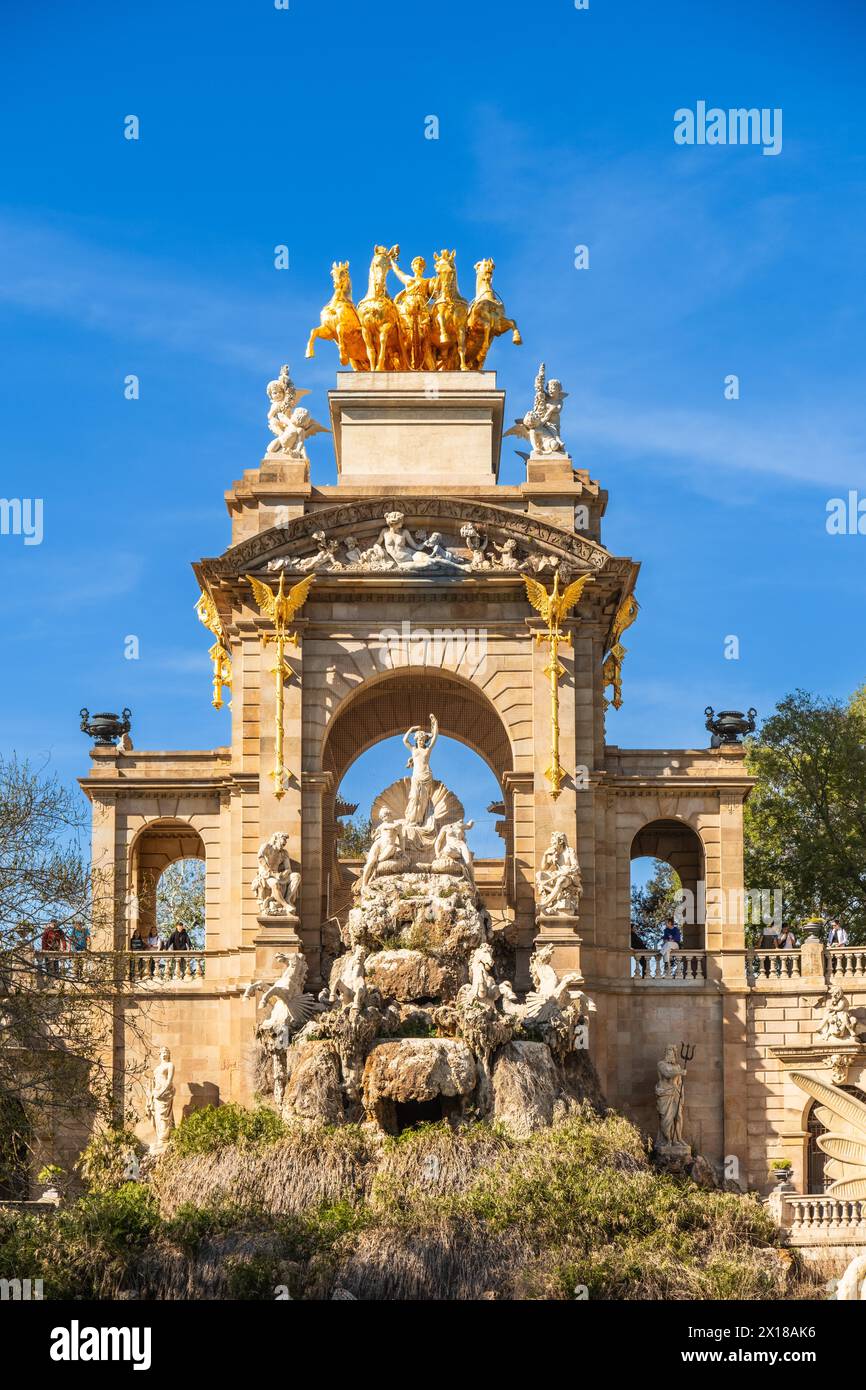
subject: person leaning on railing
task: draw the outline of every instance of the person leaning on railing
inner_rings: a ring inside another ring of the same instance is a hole
[[[176,952],[189,952],[192,948],[191,942],[186,928],[180,924],[176,924],[168,942],[167,949]]]
[[[837,919],[831,919],[827,925],[826,944],[828,948],[843,948],[848,946],[849,942],[849,938],[847,930]]]
[[[43,931],[41,939],[41,951],[54,958],[46,962],[47,972],[53,975],[59,975],[61,971],[59,956],[69,951],[69,944],[65,934],[56,919],[51,919]]]

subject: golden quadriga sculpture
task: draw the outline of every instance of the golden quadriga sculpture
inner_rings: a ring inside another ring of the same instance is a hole
[[[516,322],[506,316],[503,302],[492,286],[494,262],[488,258],[475,262],[476,282],[475,298],[468,302],[459,291],[455,251],[442,250],[434,255],[434,275],[427,276],[424,257],[414,257],[409,274],[398,266],[399,246],[376,245],[372,256],[366,296],[354,305],[348,261],[332,263],[333,296],[321,311],[319,328],[312,329],[305,354],[312,358],[317,338],[337,343],[341,365],[360,371],[481,371],[493,339],[510,330],[515,345],[522,341]],[[391,271],[404,287],[392,298],[387,283]]]

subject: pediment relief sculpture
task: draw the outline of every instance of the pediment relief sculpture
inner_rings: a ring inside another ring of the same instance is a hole
[[[316,530],[298,546],[296,553],[276,557],[267,562],[267,572],[396,573],[417,577],[459,577],[484,572],[506,572],[538,574],[565,568],[562,557],[529,545],[513,536],[505,536],[500,543],[486,529],[472,521],[464,521],[457,532],[407,527],[404,513],[399,510],[387,510],[375,533],[331,536],[323,529]]]
[[[429,538],[438,532],[447,548],[471,563],[474,550],[460,530],[469,523],[488,543],[482,562],[488,560],[492,569],[519,569],[524,559],[529,560],[529,573],[535,570],[534,554],[550,562],[544,567],[552,569],[556,561],[579,570],[587,567],[596,573],[605,570],[623,581],[635,572],[633,561],[612,556],[600,543],[529,514],[466,499],[440,496],[413,497],[410,504],[400,497],[392,496],[321,507],[254,535],[227,550],[222,556],[201,562],[201,573],[211,581],[245,574],[251,569],[264,569],[270,560],[308,557],[317,553],[319,532],[339,542],[338,560],[347,568],[363,564],[362,555],[376,544],[389,512],[408,513],[411,504],[410,531],[423,530]]]

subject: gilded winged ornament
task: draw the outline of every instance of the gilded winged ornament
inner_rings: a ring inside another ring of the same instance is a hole
[[[211,593],[204,587],[194,607],[201,624],[217,639],[208,651],[213,666],[213,707],[218,710],[223,706],[222,692],[224,688],[232,689],[232,665],[225,630],[214,600]]]
[[[551,761],[544,773],[551,785],[551,795],[555,800],[560,793],[562,783],[566,774],[559,760],[559,680],[566,673],[557,653],[561,643],[569,644],[571,639],[568,633],[562,631],[561,624],[564,619],[578,603],[586,587],[594,579],[589,573],[571,581],[561,593],[559,587],[559,570],[554,573],[554,584],[549,592],[538,579],[527,575],[523,576],[528,599],[547,626],[547,631],[536,635],[536,644],[547,643],[549,654],[548,663],[544,669],[550,683],[551,705]]]
[[[622,704],[622,662],[627,650],[620,642],[620,637],[636,620],[639,610],[639,604],[633,594],[628,594],[619,607],[612,623],[609,647],[603,663],[603,680],[604,688],[611,687],[613,691],[611,699],[605,701],[606,706],[611,705],[618,710]]]
[[[274,630],[261,636],[262,648],[273,642],[276,648],[276,665],[270,669],[275,678],[275,764],[271,774],[274,784],[274,794],[278,800],[285,794],[287,780],[291,775],[284,765],[284,682],[292,677],[292,669],[285,660],[285,648],[287,644],[298,645],[298,635],[288,631],[288,626],[305,602],[316,576],[312,573],[285,591],[285,573],[281,573],[277,590],[250,575],[246,576],[262,615],[272,621]]]

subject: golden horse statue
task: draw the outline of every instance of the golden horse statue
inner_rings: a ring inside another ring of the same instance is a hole
[[[387,274],[399,253],[399,245],[388,248],[376,244],[370,267],[367,295],[356,305],[366,350],[369,371],[406,370],[398,309],[387,288]]]
[[[321,312],[319,327],[312,330],[308,341],[305,356],[311,359],[314,355],[314,342],[319,339],[337,342],[341,366],[351,365],[354,370],[366,370],[368,366],[367,350],[357,310],[353,303],[348,261],[340,262],[335,261],[330,268],[334,291],[331,299]]]
[[[492,287],[492,281],[495,262],[487,257],[475,263],[476,279],[476,294],[469,308],[466,359],[469,370],[481,370],[493,339],[512,329],[512,340],[517,346],[523,343],[516,322],[506,317],[502,300]]]
[[[436,353],[438,370],[468,370],[466,352],[469,305],[459,292],[456,265],[456,250],[443,250],[434,254],[434,264],[436,271],[436,294],[432,304],[433,314],[430,332],[430,341]]]

